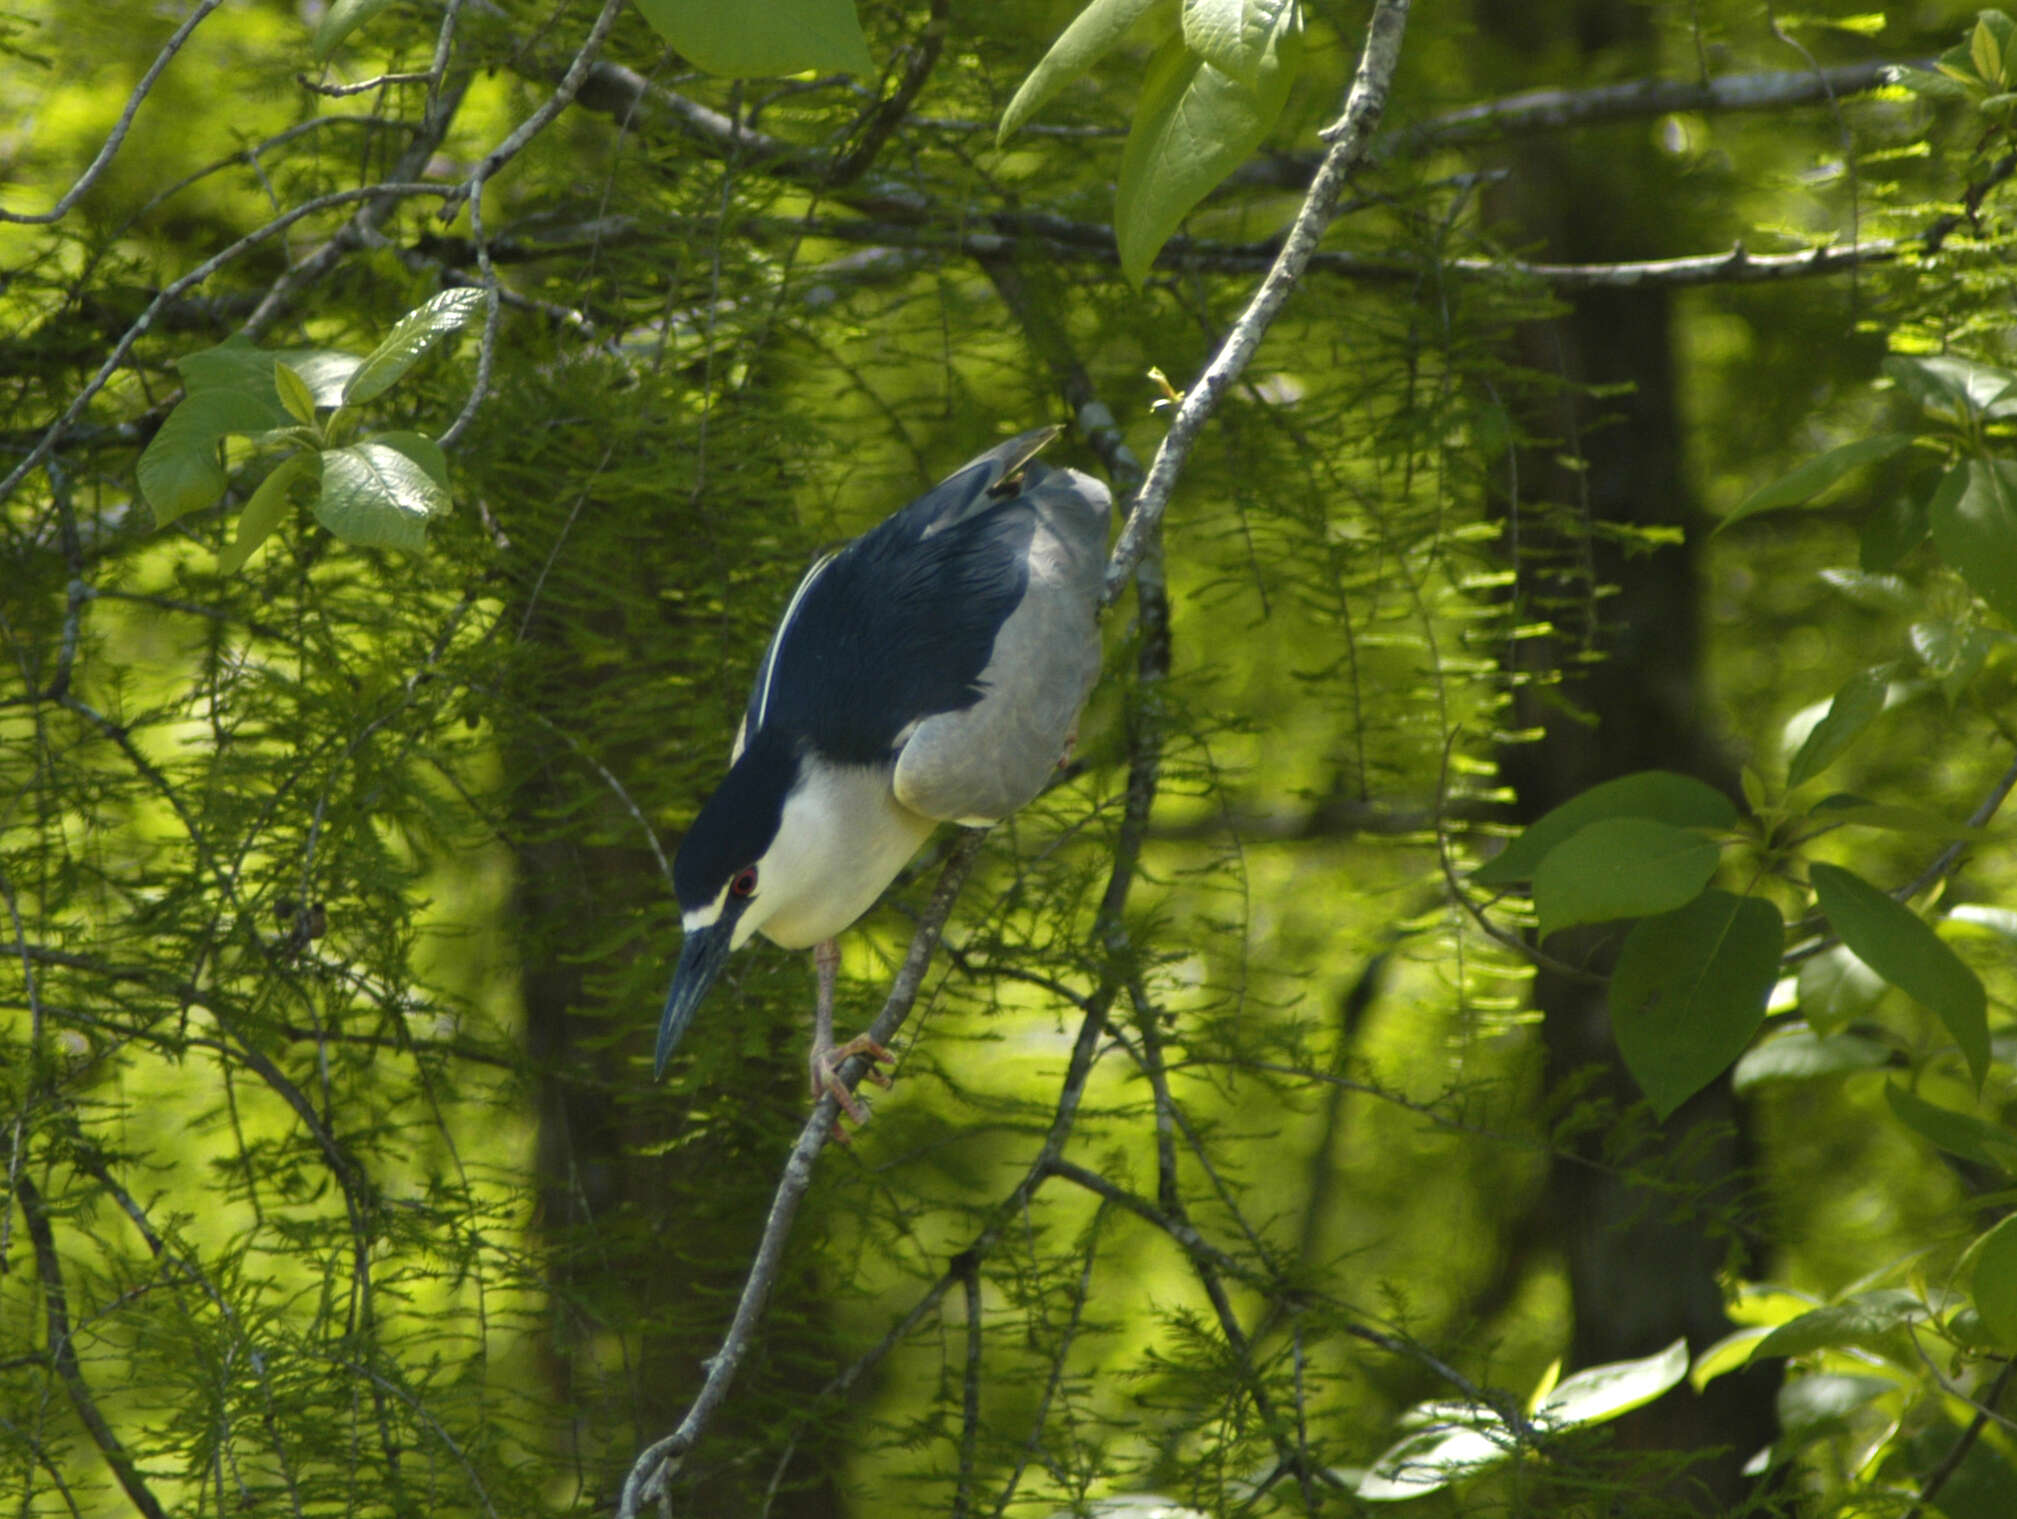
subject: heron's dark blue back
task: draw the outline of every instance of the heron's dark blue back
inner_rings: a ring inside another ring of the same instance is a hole
[[[762,729],[783,730],[837,763],[871,764],[887,761],[900,733],[917,719],[970,706],[982,694],[979,683],[1000,626],[1025,595],[1036,514],[1026,499],[1047,472],[1041,464],[1029,462],[1017,487],[995,499],[987,494],[1001,473],[994,454],[970,464],[842,549],[804,590],[764,657],[747,710],[748,742]]]

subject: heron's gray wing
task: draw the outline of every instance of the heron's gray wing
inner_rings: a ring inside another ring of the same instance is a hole
[[[1034,798],[1053,774],[1100,667],[1100,641],[1095,620],[1112,499],[1103,485],[1081,473],[1032,466],[1015,504],[1032,525],[1024,552],[1024,591],[997,629],[974,702],[922,718],[902,742],[892,783],[898,801],[928,818],[967,823],[996,822]]]

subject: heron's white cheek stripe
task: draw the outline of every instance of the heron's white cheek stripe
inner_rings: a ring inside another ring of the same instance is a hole
[[[721,903],[717,901],[687,912],[682,915],[682,923],[684,931],[691,933],[710,927],[719,920]]]
[[[769,697],[774,679],[776,664],[795,616],[806,594],[836,557],[835,552],[820,559],[800,582],[785,610],[765,658],[762,683],[756,698],[754,727],[760,731],[766,723]]]

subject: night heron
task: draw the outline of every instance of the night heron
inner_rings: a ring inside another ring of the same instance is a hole
[[[991,825],[1036,797],[1064,757],[1101,660],[1096,618],[1111,511],[1109,490],[1084,473],[1041,465],[1034,457],[1061,429],[1030,430],[984,453],[864,535],[814,563],[792,595],[760,664],[723,781],[700,810],[675,856],[674,875],[686,936],[659,1026],[654,1075],[658,1077],[728,955],[758,931],[785,948],[815,946],[818,992],[810,1066],[814,1093],[830,1089],[857,1122],[867,1116],[836,1076],[847,1056],[866,1053],[873,1062],[893,1058],[864,1034],[836,1049],[831,1035],[838,934],[866,912],[938,824]]]

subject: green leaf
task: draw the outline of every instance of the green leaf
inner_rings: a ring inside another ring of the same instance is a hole
[[[1790,1379],[1781,1388],[1775,1401],[1778,1420],[1786,1439],[1797,1442],[1844,1425],[1851,1414],[1880,1397],[1898,1391],[1898,1384],[1886,1378],[1830,1373],[1822,1373]]]
[[[1964,420],[1976,416],[1996,418],[2017,414],[2017,373],[1951,355],[1925,356],[1891,355],[1883,361],[1883,371],[1919,403],[1930,410]]]
[[[1871,968],[1935,1013],[1959,1046],[1979,1090],[1990,1055],[1985,992],[1980,980],[1919,916],[1844,868],[1814,863],[1809,872],[1821,910],[1847,946]]]
[[[169,414],[138,460],[137,473],[141,491],[154,514],[157,527],[163,527],[189,513],[210,506],[222,496],[228,482],[217,448],[226,435],[260,435],[272,425],[272,414],[261,400],[234,389],[214,389],[189,393]]]
[[[483,290],[465,287],[442,291],[402,318],[372,353],[360,364],[344,389],[341,401],[347,405],[361,404],[377,397],[402,377],[438,342],[462,328],[483,309],[489,296]]]
[[[304,451],[290,455],[272,470],[256,489],[239,517],[232,543],[220,552],[218,568],[221,574],[236,574],[248,561],[250,556],[283,520],[288,506],[288,494],[293,482],[312,470],[319,462],[317,454]]]
[[[316,406],[313,395],[306,382],[297,372],[284,362],[275,360],[274,369],[276,391],[283,406],[294,419],[307,426],[314,426],[316,419]]]
[[[322,452],[322,490],[315,514],[319,521],[341,540],[357,545],[419,551],[425,547],[425,527],[430,518],[450,509],[447,494],[419,464],[397,449],[381,443],[367,442]]]
[[[1686,1339],[1682,1337],[1652,1356],[1586,1368],[1563,1380],[1535,1410],[1534,1422],[1554,1430],[1606,1422],[1653,1401],[1682,1380],[1688,1373],[1690,1361]]]
[[[1618,817],[1649,818],[1679,828],[1728,829],[1736,824],[1737,810],[1724,794],[1692,777],[1664,771],[1646,771],[1600,784],[1545,814],[1526,829],[1497,856],[1474,871],[1471,879],[1485,886],[1507,885],[1532,878],[1541,862],[1563,841],[1598,819]]]
[[[1699,1393],[1718,1376],[1741,1369],[1749,1363],[1753,1350],[1771,1331],[1764,1327],[1749,1327],[1736,1330],[1711,1346],[1696,1357],[1689,1374],[1690,1385]]]
[[[2008,1349],[2017,1350],[2017,1217],[2006,1217],[1984,1237],[1974,1251],[1973,1297],[1982,1321],[1998,1343]]]
[[[1882,1043],[1850,1034],[1822,1035],[1809,1030],[1799,1030],[1750,1049],[1737,1061],[1732,1073],[1732,1089],[1741,1096],[1775,1081],[1806,1081],[1885,1066],[1891,1060],[1891,1051]]]
[[[1361,1479],[1356,1494],[1364,1502],[1390,1502],[1419,1497],[1505,1460],[1516,1446],[1512,1433],[1490,1412],[1463,1404],[1435,1403],[1417,1406],[1404,1416],[1404,1422],[1422,1425],[1383,1451]]]
[[[1182,0],[1182,34],[1188,49],[1199,58],[1249,88],[1259,88],[1269,53],[1277,46],[1276,36],[1284,25],[1301,25],[1294,0]]]
[[[1152,8],[1165,0],[1091,0],[1059,37],[1026,78],[1004,111],[997,135],[998,146],[1036,114],[1062,88],[1085,73],[1118,44],[1133,25]]]
[[[2003,59],[2002,50],[1986,18],[1978,19],[1970,40],[1970,60],[1978,76],[1988,83],[1995,84],[2003,82]]]
[[[1823,491],[1856,467],[1892,456],[1910,445],[1913,435],[1901,432],[1883,434],[1846,443],[1805,462],[1787,474],[1755,490],[1717,525],[1716,531],[1763,512],[1799,505]]]
[[[373,434],[361,441],[368,443],[378,443],[397,450],[422,468],[447,497],[451,492],[447,455],[434,440],[421,433],[402,430],[393,430]]]
[[[1255,84],[1248,85],[1194,56],[1179,37],[1170,39],[1151,59],[1122,159],[1116,199],[1115,228],[1123,274],[1138,286],[1165,242],[1185,216],[1265,139],[1285,104],[1301,50],[1300,18],[1291,6],[1273,35]]]
[[[1776,979],[1784,927],[1777,909],[1765,899],[1711,889],[1679,910],[1640,920],[1626,938],[1609,986],[1609,1005],[1618,1047],[1625,1064],[1663,1119],[1732,1063],[1756,1034]]]
[[[1943,480],[1928,508],[1931,532],[1940,553],[1978,595],[2005,618],[2017,623],[2017,463],[1971,459],[1956,466]]]
[[[324,13],[312,40],[312,53],[317,62],[326,60],[350,33],[390,6],[395,0],[333,0]]]
[[[1695,898],[1714,875],[1721,854],[1716,844],[1701,834],[1644,817],[1600,819],[1570,836],[1545,857],[1535,873],[1534,894],[1541,937],[1572,925],[1666,912]]]
[[[738,0],[728,5],[719,0],[637,0],[638,9],[665,40],[696,67],[721,77],[764,77],[821,69],[870,76],[875,70],[852,0]]]
[[[1857,1294],[1843,1301],[1812,1310],[1774,1329],[1754,1350],[1753,1360],[1777,1356],[1802,1356],[1828,1350],[1855,1348],[1912,1359],[1911,1342],[1899,1333],[1907,1326],[1931,1318],[1932,1311],[1916,1294],[1896,1289],[1884,1289]]]
[[[1989,1169],[2017,1175],[2017,1136],[1976,1116],[1938,1106],[1897,1085],[1886,1084],[1886,1100],[1895,1118],[1939,1149]]]
[[[1877,666],[1855,675],[1838,691],[1825,715],[1814,725],[1790,763],[1787,783],[1790,790],[1826,770],[1885,708],[1889,682],[1890,666]]]
[[[318,408],[338,405],[343,388],[361,361],[356,356],[335,350],[311,348],[264,350],[239,335],[220,344],[185,355],[176,362],[188,390],[233,389],[265,403],[271,414],[267,429],[287,426],[292,420],[280,400],[275,382],[274,363],[285,361],[307,384]]]
[[[1908,491],[1895,496],[1873,509],[1865,519],[1859,537],[1859,568],[1867,573],[1882,574],[1890,572],[1928,536],[1929,528],[1926,504],[1917,493]]]
[[[1888,983],[1844,946],[1836,945],[1802,963],[1797,975],[1798,1003],[1801,1014],[1820,1034],[1827,1035],[1869,1012],[1887,988]]]

